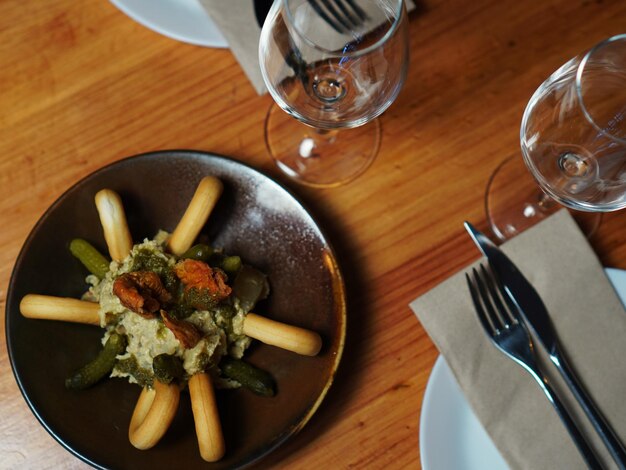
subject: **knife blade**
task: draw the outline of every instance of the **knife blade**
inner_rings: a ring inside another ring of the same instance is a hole
[[[574,396],[620,469],[626,469],[626,450],[614,431],[606,421],[583,387],[567,360],[560,345],[554,328],[544,303],[535,289],[510,259],[484,234],[472,226],[469,222],[465,222],[464,226],[479,249],[489,262],[502,283],[510,299],[519,310],[523,321],[527,328],[531,331],[547,353],[551,361],[556,367]]]

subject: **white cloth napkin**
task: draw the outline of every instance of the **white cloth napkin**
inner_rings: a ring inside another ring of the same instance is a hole
[[[512,469],[582,469],[586,466],[554,410],[537,384],[525,370],[497,350],[487,338],[476,317],[464,275],[472,267],[469,266],[411,303],[411,307],[447,362],[476,415]],[[626,438],[626,313],[589,243],[565,209],[506,243],[501,247],[541,295],[566,354],[588,392],[622,439]],[[615,468],[609,455],[555,370],[552,366],[548,375],[594,447],[608,468]],[[541,362],[546,365],[548,359],[542,353]]]

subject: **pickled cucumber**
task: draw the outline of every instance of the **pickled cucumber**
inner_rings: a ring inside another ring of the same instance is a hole
[[[239,299],[241,308],[246,312],[251,311],[259,300],[266,298],[270,290],[266,275],[253,267],[246,265],[242,265],[233,283],[233,291],[236,297]]]
[[[242,264],[241,258],[238,256],[225,256],[221,263],[221,267],[227,274],[231,276],[236,274],[241,268]]]
[[[114,369],[117,372],[123,374],[128,374],[142,387],[146,387],[153,388],[154,376],[152,371],[145,368],[140,367],[135,355],[131,354],[127,358],[118,360],[115,364]]]
[[[153,370],[156,378],[161,382],[168,385],[173,379],[183,379],[185,372],[181,359],[175,356],[166,354],[161,354],[154,357],[153,362]]]
[[[70,251],[89,271],[100,279],[103,279],[108,271],[110,262],[94,247],[88,242],[82,239],[73,239],[70,243],[69,247]]]
[[[181,256],[182,259],[191,259],[199,261],[207,261],[213,253],[213,249],[209,246],[205,244],[196,244],[190,248],[184,253]]]
[[[275,395],[276,386],[273,377],[268,373],[242,360],[224,357],[220,363],[220,368],[225,376],[238,382],[245,387],[257,394],[262,396],[271,397]]]
[[[112,371],[116,361],[116,356],[123,353],[126,347],[126,337],[122,335],[113,333],[108,338],[103,348],[94,360],[85,365],[65,381],[65,386],[69,389],[80,390],[88,388],[96,383]]]

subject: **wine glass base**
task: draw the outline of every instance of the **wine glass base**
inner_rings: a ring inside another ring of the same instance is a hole
[[[503,161],[496,169],[490,178],[485,195],[485,205],[488,221],[495,236],[502,241],[512,238],[527,229],[564,207],[544,193],[539,187],[525,165],[521,156],[512,156]],[[590,237],[596,230],[601,222],[602,214],[595,212],[585,212],[568,209],[586,236]]]
[[[338,130],[322,130],[307,126],[285,112],[274,103],[267,114],[265,125],[265,137],[268,150],[278,167],[287,175],[300,183],[315,187],[335,187],[350,182],[363,173],[371,164],[379,150],[381,135],[381,126],[377,119],[358,127]]]

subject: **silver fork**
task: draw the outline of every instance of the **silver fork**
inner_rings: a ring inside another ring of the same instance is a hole
[[[353,0],[308,0],[308,2],[320,17],[330,25],[333,29],[339,33],[344,34],[348,33],[363,24],[369,18],[364,10]]]
[[[519,319],[519,314],[516,308],[510,301],[503,288],[492,271],[480,264],[480,272],[473,267],[471,277],[466,273],[467,282],[478,318],[488,337],[499,350],[525,369],[537,382],[555,409],[589,468],[601,470],[602,466],[570,415],[551,387],[547,378],[537,363],[533,344],[528,332]]]

